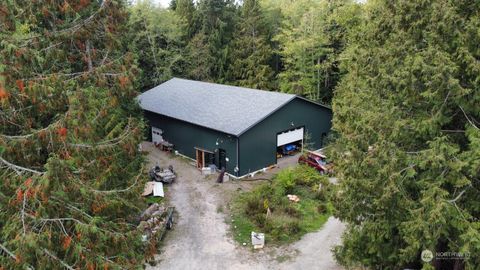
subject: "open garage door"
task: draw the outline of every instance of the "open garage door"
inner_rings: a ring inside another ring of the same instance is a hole
[[[156,144],[163,142],[163,136],[162,138],[163,131],[161,129],[154,127],[152,127],[152,142]]]
[[[304,127],[281,133],[277,135],[277,146],[280,146],[292,143],[299,141],[303,141],[304,131]]]
[[[291,130],[277,134],[277,159],[282,157],[294,155],[302,150],[303,145],[304,133],[304,127],[292,130]]]

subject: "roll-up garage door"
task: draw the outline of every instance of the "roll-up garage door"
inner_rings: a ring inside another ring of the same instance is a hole
[[[281,146],[287,144],[298,141],[303,140],[304,130],[303,126],[302,128],[300,128],[282,133],[278,134],[277,137],[277,146]]]
[[[163,136],[162,138],[163,131],[161,129],[154,127],[152,127],[152,142],[157,144],[163,141]]]

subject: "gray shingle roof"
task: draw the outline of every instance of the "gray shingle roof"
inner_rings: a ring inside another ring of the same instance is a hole
[[[225,85],[174,78],[158,86],[139,95],[138,99],[141,107],[145,110],[164,115],[181,120],[234,135],[239,135],[263,119],[288,102],[295,98],[295,95],[282,93],[265,91]]]

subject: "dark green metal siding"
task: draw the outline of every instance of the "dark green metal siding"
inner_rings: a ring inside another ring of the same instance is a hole
[[[276,155],[277,133],[295,128],[304,126],[305,132],[310,135],[310,143],[312,143],[313,148],[317,149],[322,147],[322,134],[330,131],[331,125],[332,113],[330,109],[306,101],[299,98],[296,98],[250,129],[240,136],[239,142],[239,153],[240,175],[247,174],[276,163]]]
[[[194,147],[202,148],[214,152],[217,148],[225,149],[229,162],[227,162],[226,171],[235,176],[234,169],[237,165],[237,153],[236,149],[237,145],[237,138],[231,135],[196,125],[183,121],[165,116],[146,111],[145,112],[145,117],[148,123],[148,137],[151,141],[151,127],[153,126],[163,130],[163,138],[168,141],[174,144],[174,148],[182,154],[195,159],[196,155]],[[215,145],[218,140],[219,145]]]

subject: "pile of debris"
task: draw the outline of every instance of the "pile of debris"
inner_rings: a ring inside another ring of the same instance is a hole
[[[157,203],[154,203],[147,208],[140,216],[140,223],[137,228],[143,232],[143,241],[150,239],[156,235],[160,234],[159,237],[162,238],[165,231],[165,229],[171,229],[173,226],[173,212],[174,208],[172,207],[165,208]]]
[[[155,182],[151,181],[153,182],[147,182],[145,185],[144,192],[143,190],[142,196],[145,197],[151,196],[156,197],[164,197],[163,183],[161,182]]]
[[[174,147],[175,146],[171,143],[167,141],[164,140],[160,142],[154,142],[154,145],[158,148],[163,151],[170,152],[172,152]]]
[[[168,168],[162,168],[157,165],[158,166],[153,167],[149,172],[149,174],[151,181],[160,182],[162,182],[168,184],[172,183],[176,178],[176,173],[174,170],[172,165],[168,166]]]
[[[300,200],[300,199],[297,195],[293,195],[289,194],[288,193],[287,198],[292,202],[298,203]]]

